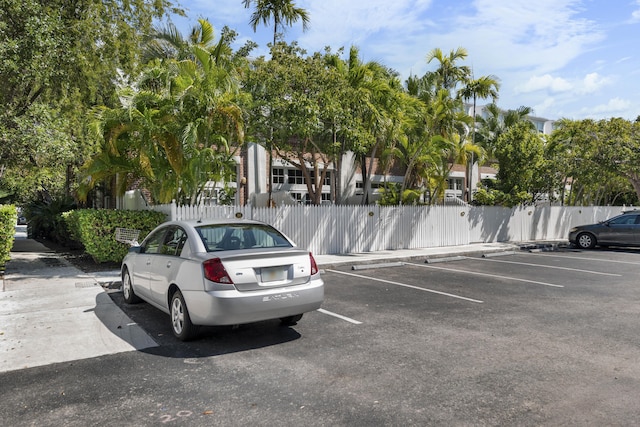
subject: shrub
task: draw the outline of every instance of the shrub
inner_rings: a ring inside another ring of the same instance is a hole
[[[108,262],[121,262],[129,249],[128,245],[115,240],[116,228],[140,229],[139,242],[157,226],[166,220],[165,214],[151,211],[104,210],[88,209],[81,209],[67,212],[62,215],[69,231],[69,238],[81,243],[86,253],[90,255],[97,263]]]
[[[5,263],[10,260],[10,253],[14,241],[15,229],[17,222],[17,211],[15,205],[0,205],[0,269],[4,269]]]
[[[25,215],[28,220],[28,233],[31,238],[52,240],[61,243],[66,243],[68,231],[62,218],[61,214],[75,208],[75,204],[73,200],[65,197],[59,197],[48,200],[36,200],[31,202],[25,206]]]

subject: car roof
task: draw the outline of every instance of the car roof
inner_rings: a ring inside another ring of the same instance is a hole
[[[206,225],[220,225],[243,224],[266,225],[266,223],[260,221],[252,220],[241,218],[242,219],[230,218],[226,218],[222,219],[211,219],[189,220],[180,220],[168,221],[162,225],[184,225],[192,227],[198,227]]]

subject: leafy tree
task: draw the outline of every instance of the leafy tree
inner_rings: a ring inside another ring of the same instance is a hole
[[[351,47],[347,59],[341,59],[338,54],[328,54],[326,58],[328,65],[337,71],[347,86],[342,102],[344,108],[346,122],[339,129],[343,144],[342,152],[349,150],[355,153],[355,160],[361,165],[363,180],[363,203],[368,205],[371,192],[371,176],[375,159],[387,147],[393,143],[402,124],[401,112],[408,101],[398,83],[395,73],[376,61],[364,62],[359,55],[359,50],[355,47]]]
[[[118,192],[122,193],[130,181],[137,181],[150,190],[155,201],[165,203],[174,199],[180,202],[195,204],[203,197],[207,182],[228,181],[236,174],[230,142],[241,143],[244,137],[242,111],[238,104],[239,96],[238,79],[229,46],[231,39],[223,37],[217,44],[206,42],[193,45],[191,58],[158,60],[151,62],[136,84],[123,88],[120,98],[121,105],[117,108],[103,107],[97,110],[93,130],[101,144],[101,152],[86,164],[87,189],[106,178],[120,176]],[[200,21],[200,27],[205,33],[211,25],[205,21]]]
[[[532,113],[532,108],[523,106],[515,110],[501,110],[495,103],[491,103],[484,108],[486,116],[477,116],[476,121],[478,124],[478,131],[476,137],[478,144],[482,146],[485,151],[487,160],[495,160],[495,155],[496,143],[499,137],[515,125],[522,123],[534,130],[535,126],[532,122],[528,120],[528,116]]]
[[[588,119],[582,120],[573,120],[563,119],[558,121],[549,141],[549,157],[554,163],[553,171],[562,181],[560,192],[563,203],[574,205],[637,203],[637,194],[633,187],[632,180],[634,179],[635,167],[629,165],[635,162],[633,128],[635,124],[619,119],[596,121]],[[568,187],[569,193],[564,192]]]
[[[181,10],[172,7],[172,3],[166,0],[145,0],[102,2],[83,0],[75,2],[71,8],[67,0],[53,0],[45,2],[33,0],[1,0],[0,15],[0,28],[3,38],[0,72],[5,84],[0,92],[1,100],[13,116],[21,116],[36,101],[56,101],[77,92],[83,102],[92,103],[112,100],[113,82],[117,68],[131,74],[139,64],[138,50],[142,34],[149,30],[154,19],[161,18],[167,12],[182,14]]]
[[[272,49],[275,49],[278,35],[279,26],[286,25],[290,26],[299,20],[302,20],[304,32],[308,29],[309,17],[306,10],[296,6],[294,2],[290,0],[243,0],[244,7],[249,9],[253,3],[255,8],[250,19],[250,24],[255,32],[260,22],[267,26],[273,18],[274,28]],[[270,205],[272,200],[272,183],[273,161],[273,133],[272,131],[262,135],[268,139],[266,139],[267,150],[269,159],[268,189]]]
[[[481,96],[497,96],[497,81],[492,77],[480,78],[472,87],[471,68],[457,64],[461,60],[467,59],[466,49],[459,48],[446,55],[439,49],[432,50],[427,57],[428,62],[437,61],[437,68],[433,71],[427,72],[421,79],[411,76],[407,81],[407,92],[422,101],[426,107],[425,122],[418,125],[425,128],[427,137],[422,141],[439,141],[442,148],[438,162],[430,167],[431,175],[425,179],[429,187],[430,199],[433,204],[443,197],[447,178],[455,163],[468,165],[483,156],[483,151],[469,137],[469,130],[473,125],[473,119],[465,111],[463,100],[468,97]]]
[[[556,129],[551,136],[549,143],[550,160],[554,163],[556,171],[562,174],[562,185],[560,191],[560,197],[561,203],[566,203],[570,205],[584,203],[586,199],[590,199],[597,191],[592,191],[600,187],[601,177],[601,168],[595,161],[595,151],[597,147],[595,143],[596,125],[594,120],[572,121],[565,118],[557,122]],[[566,188],[570,189],[569,194],[565,193]]]
[[[611,118],[613,119],[599,121],[597,125],[598,134],[598,157],[606,170],[626,180],[630,183],[634,190],[638,199],[640,200],[640,170],[638,166],[640,163],[640,122],[637,121],[633,122],[620,118]]]
[[[506,195],[503,204],[512,206],[522,203],[532,203],[543,194],[547,194],[548,188],[544,185],[545,157],[544,142],[539,133],[531,128],[525,123],[519,123],[512,127],[498,138],[496,145],[496,156],[499,163],[499,170],[497,176],[496,189]]]
[[[53,194],[62,194],[68,178],[66,165],[74,164],[76,156],[82,156],[82,152],[75,138],[82,137],[82,133],[74,129],[70,117],[53,108],[38,102],[30,107],[24,115],[13,119],[12,129],[0,129],[0,138],[12,141],[3,146],[3,162],[0,174],[0,188],[4,188],[13,195],[13,199],[21,203],[37,198],[39,193],[43,191]]]
[[[65,0],[38,1],[34,0],[0,0],[0,33],[2,37],[0,48],[0,78],[3,84],[0,90],[0,103],[4,106],[0,116],[0,163],[5,171],[2,185],[12,187],[23,199],[42,189],[61,188],[71,175],[75,167],[92,148],[86,138],[83,127],[88,108],[93,105],[114,102],[114,83],[119,69],[129,73],[139,66],[138,46],[141,34],[149,29],[153,20],[169,12],[182,13],[166,0],[145,0],[102,2],[83,0],[70,3]],[[64,148],[66,153],[58,152],[47,164],[38,152]],[[34,130],[47,128],[54,135],[33,137]],[[29,179],[21,185],[10,177],[18,177],[28,171]]]
[[[324,57],[319,53],[309,56],[294,43],[290,45],[279,43],[273,50],[275,59],[267,60],[263,57],[256,60],[248,76],[246,87],[252,95],[253,102],[248,121],[248,127],[251,138],[264,144],[269,153],[274,152],[303,173],[311,203],[320,204],[323,184],[326,180],[330,165],[335,159],[335,135],[332,130],[342,110],[340,102],[344,87],[335,70],[326,67]]]

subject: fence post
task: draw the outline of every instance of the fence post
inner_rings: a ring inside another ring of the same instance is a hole
[[[175,199],[171,201],[171,220],[177,220],[177,207]]]

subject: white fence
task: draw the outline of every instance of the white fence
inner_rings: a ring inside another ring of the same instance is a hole
[[[484,242],[513,242],[567,239],[569,229],[576,225],[593,223],[621,213],[625,208],[619,207],[519,207],[515,208],[446,206],[406,206],[398,207],[329,205],[325,206],[283,206],[276,208],[255,208],[248,206],[179,206],[172,204],[152,208],[166,213],[168,219],[246,218],[266,222],[281,230],[300,246],[318,254],[356,253],[387,250],[450,246]]]

